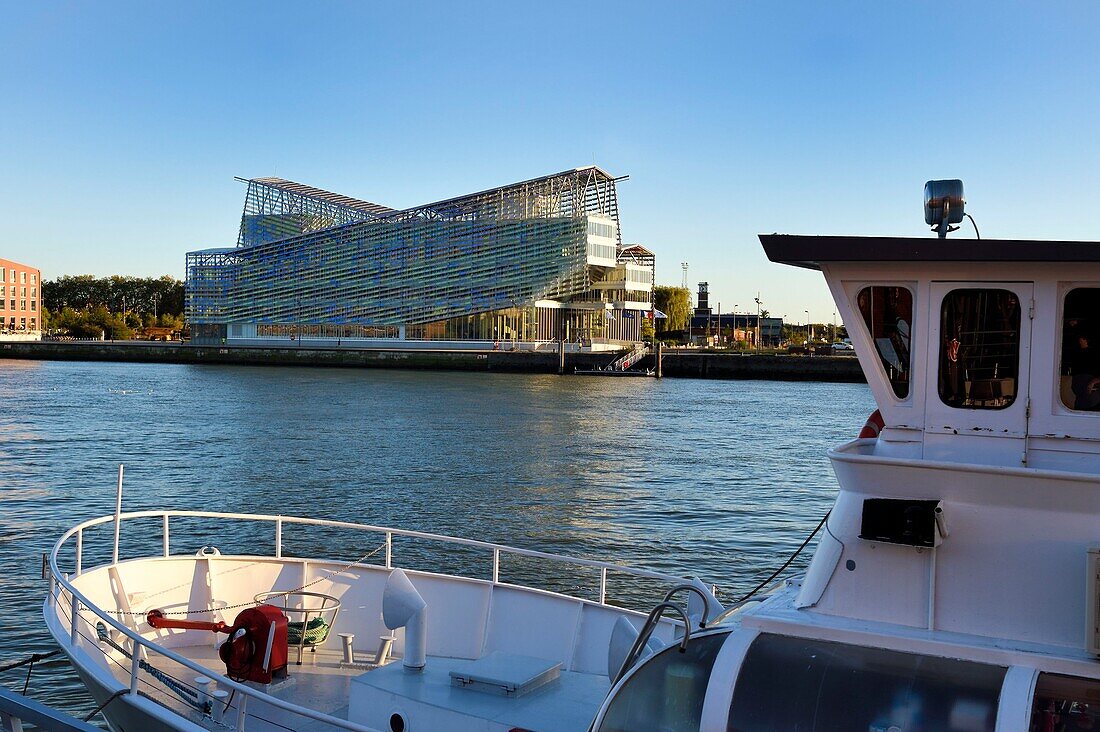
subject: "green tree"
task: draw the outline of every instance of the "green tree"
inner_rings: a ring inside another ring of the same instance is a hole
[[[640,328],[641,339],[647,343],[652,343],[655,336],[655,330],[652,319],[647,317],[642,320]]]
[[[683,330],[687,328],[691,313],[690,292],[687,288],[657,285],[653,291],[653,299],[654,307],[666,314],[667,318],[665,321],[663,330],[668,331]]]

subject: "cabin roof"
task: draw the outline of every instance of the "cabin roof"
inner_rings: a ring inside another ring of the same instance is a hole
[[[1005,240],[920,237],[809,236],[778,234],[760,234],[759,238],[770,261],[819,270],[822,263],[836,262],[1100,262],[1100,243],[1080,241]]]

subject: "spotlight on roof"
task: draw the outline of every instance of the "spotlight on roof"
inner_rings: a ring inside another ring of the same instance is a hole
[[[930,225],[933,231],[937,232],[940,238],[945,238],[949,231],[956,231],[959,227],[951,225],[961,223],[965,214],[965,200],[962,181],[957,179],[948,180],[934,180],[926,182],[924,190],[924,207],[926,224]]]

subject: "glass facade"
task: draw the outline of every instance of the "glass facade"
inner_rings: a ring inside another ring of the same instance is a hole
[[[237,246],[187,254],[186,308],[191,326],[257,324],[256,337],[267,337],[271,327],[351,325],[403,329],[407,338],[437,340],[534,340],[563,337],[569,325],[569,337],[637,339],[637,323],[649,309],[649,291],[633,293],[635,312],[624,312],[607,293],[594,292],[593,285],[615,271],[621,247],[614,179],[593,166],[416,208],[399,211],[278,179],[254,179],[250,183]],[[644,272],[635,264],[626,270],[628,282],[640,288],[653,279],[651,262]],[[610,303],[604,310],[584,305],[579,314],[553,315],[541,312],[595,300]],[[554,308],[537,307],[541,301],[556,304]]]

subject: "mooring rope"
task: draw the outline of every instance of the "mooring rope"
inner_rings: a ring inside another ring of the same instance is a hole
[[[83,719],[84,722],[88,722],[103,710],[106,706],[119,697],[123,695],[128,694],[130,690],[128,688],[117,691]]]
[[[28,668],[23,688],[21,693],[25,696],[28,690],[35,663],[38,661],[47,659],[61,652],[57,649],[43,654],[35,653],[24,659],[0,667],[0,672],[6,671],[26,665]]]
[[[47,659],[60,653],[60,649],[57,649],[43,654],[35,653],[28,657],[19,661],[0,666],[0,672],[2,672],[28,664],[32,665],[38,661]]]

